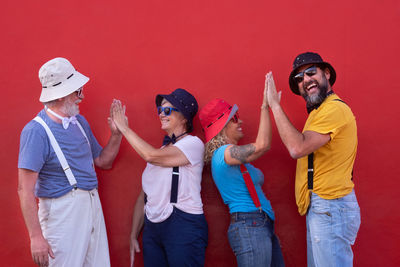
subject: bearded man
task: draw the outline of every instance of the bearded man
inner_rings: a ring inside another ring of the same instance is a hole
[[[334,93],[332,87],[336,79],[336,73],[333,67],[328,63],[323,61],[319,54],[307,52],[299,55],[295,58],[292,71],[289,77],[289,84],[293,93],[302,96],[306,101],[306,105],[309,116],[301,133],[291,123],[280,105],[280,95],[277,91],[271,74],[267,75],[268,89],[267,93],[269,105],[273,113],[280,137],[292,157],[297,159],[297,165],[295,187],[295,192],[299,213],[306,216],[307,234],[307,258],[308,266],[339,266],[344,267],[353,265],[353,253],[351,247],[355,241],[360,224],[360,211],[354,190],[353,176],[352,172],[357,150],[357,128],[355,118],[349,106]]]
[[[33,261],[40,266],[110,266],[108,244],[103,214],[97,189],[98,183],[94,166],[106,169],[110,169],[118,152],[122,136],[110,118],[108,119],[111,135],[108,143],[103,149],[99,144],[94,136],[86,119],[79,114],[79,105],[84,98],[83,87],[90,79],[78,72],[66,58],[55,58],[44,64],[39,71],[39,78],[42,85],[40,100],[44,105],[44,109],[40,111],[36,117],[25,126],[21,133],[18,166],[19,183],[18,188],[21,208],[29,234]],[[111,106],[111,115],[115,105],[114,101]],[[35,199],[39,197],[39,209]]]

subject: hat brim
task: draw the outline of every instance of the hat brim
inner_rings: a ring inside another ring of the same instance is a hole
[[[156,94],[155,104],[156,102],[156,107],[161,106],[161,104],[162,100],[168,96],[169,95],[165,95],[159,94],[157,96]]]
[[[206,142],[208,142],[218,134],[227,124],[233,117],[236,113],[238,110],[238,106],[235,104],[234,104],[231,109],[230,113],[224,113],[224,115],[219,119],[215,122],[209,127],[207,129],[205,132],[205,136]]]
[[[290,73],[289,80],[290,89],[291,89],[294,94],[299,95],[300,95],[300,90],[299,92],[298,84],[294,81],[294,77],[297,73],[298,69],[305,65],[314,64],[321,65],[319,66],[327,67],[330,71],[330,77],[329,82],[332,87],[336,80],[336,72],[335,70],[329,63],[325,62],[319,62],[315,61],[317,62],[307,62],[304,64],[300,65]]]
[[[42,90],[39,101],[43,103],[58,99],[66,96],[72,93],[80,88],[86,84],[90,79],[77,71],[75,71],[73,76],[60,84],[56,86],[50,86],[46,88],[42,88]]]

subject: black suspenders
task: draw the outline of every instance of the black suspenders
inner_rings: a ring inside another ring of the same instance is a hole
[[[171,190],[170,203],[177,203],[178,190],[179,174],[179,166],[175,166],[177,167],[173,167],[172,174]],[[144,202],[147,203],[147,196],[144,192]]]
[[[179,172],[179,166],[175,166],[177,167],[173,167],[172,175],[171,190],[170,203],[177,203],[178,190]]]
[[[313,185],[314,169],[313,158],[314,160],[314,153],[312,153],[308,155],[308,170],[307,174],[308,182],[308,189],[311,190],[313,189]],[[339,101],[346,104],[343,100],[339,99],[333,99],[333,101]],[[353,170],[352,173],[352,178],[351,178],[353,181]]]
[[[346,102],[342,101],[344,100],[338,99],[333,99],[333,101],[339,101],[347,105]]]
[[[313,189],[313,184],[314,168],[313,163],[314,153],[312,153],[308,155],[308,170],[307,174],[308,180],[308,189],[311,190]]]

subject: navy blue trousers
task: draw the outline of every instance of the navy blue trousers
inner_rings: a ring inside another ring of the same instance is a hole
[[[154,223],[145,218],[143,234],[143,243],[144,267],[156,267],[169,266],[173,267],[194,266],[204,266],[205,252],[208,240],[208,228],[204,214],[188,214],[174,207],[173,214],[166,220],[159,223]]]

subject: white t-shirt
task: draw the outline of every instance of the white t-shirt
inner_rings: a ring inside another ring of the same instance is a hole
[[[188,135],[173,144],[182,151],[190,163],[183,166],[179,166],[179,175],[177,203],[170,203],[171,186],[172,178],[172,167],[166,167],[156,166],[148,163],[142,175],[142,182],[143,190],[147,196],[147,202],[145,206],[146,217],[151,221],[155,223],[165,221],[171,214],[174,206],[187,213],[196,214],[203,214],[203,206],[200,193],[201,189],[201,184],[203,164],[204,148],[203,142],[197,136]]]

